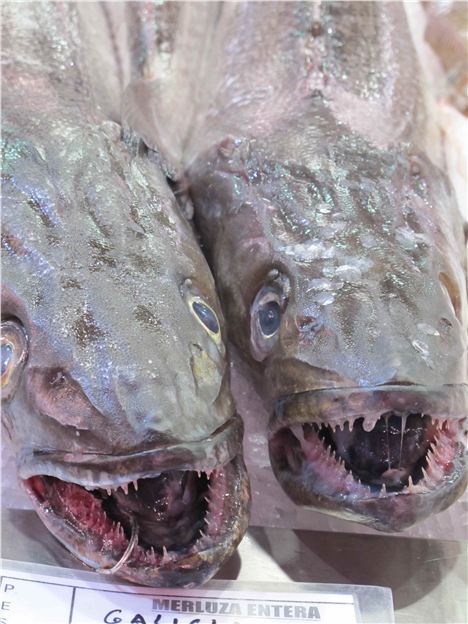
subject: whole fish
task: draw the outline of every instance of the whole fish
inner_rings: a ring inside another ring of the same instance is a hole
[[[106,3],[4,3],[2,7],[3,37],[3,86],[2,373],[2,417],[16,450],[19,476],[44,524],[74,555],[96,570],[153,586],[188,586],[205,581],[231,555],[247,528],[250,489],[242,455],[242,424],[231,399],[225,354],[223,321],[212,277],[190,226],[184,219],[166,179],[158,154],[148,150],[130,134],[123,142],[118,103],[133,67],[127,47],[124,18],[119,25],[120,41],[115,34]]]
[[[233,341],[262,375],[266,392],[275,402],[269,430],[270,459],[277,479],[294,502],[365,523],[383,530],[400,530],[450,505],[467,486],[462,425],[467,413],[467,308],[463,230],[452,189],[435,156],[436,147],[430,143],[420,74],[402,3],[369,2],[242,2],[224,4],[202,66],[208,68],[192,98],[198,102],[185,145],[186,177],[184,181],[194,205],[196,221],[211,264]]]

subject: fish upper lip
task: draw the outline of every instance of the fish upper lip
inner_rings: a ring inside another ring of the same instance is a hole
[[[460,383],[429,387],[415,384],[411,385],[392,384],[369,387],[347,387],[306,390],[280,398],[275,403],[274,413],[269,423],[269,438],[284,426],[296,423],[315,423],[320,424],[326,422],[332,425],[343,425],[347,421],[352,421],[359,417],[372,418],[390,410],[396,413],[405,413],[409,411],[432,414],[433,418],[462,420],[468,413],[468,384]]]
[[[242,450],[243,421],[235,415],[206,438],[189,442],[183,442],[169,446],[117,455],[88,452],[73,452],[54,449],[22,449],[18,455],[18,467],[20,478],[26,479],[32,476],[42,474],[56,477],[63,480],[69,480],[82,485],[92,487],[114,486],[130,482],[136,479],[150,477],[171,470],[211,470],[232,460]]]

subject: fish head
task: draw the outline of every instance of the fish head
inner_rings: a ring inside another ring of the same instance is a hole
[[[354,135],[333,136],[323,147],[321,127],[306,140],[289,141],[284,135],[267,141],[227,139],[189,169],[193,200],[202,206],[200,224],[216,242],[209,250],[233,341],[261,371],[265,386],[275,406],[270,425],[270,458],[276,476],[290,497],[297,503],[358,520],[384,530],[400,530],[454,502],[467,483],[461,428],[467,409],[466,332],[467,313],[462,234],[452,192],[442,172],[421,152],[409,152],[401,147],[378,149]]]
[[[164,176],[149,154],[131,149],[122,141],[119,126],[111,123],[83,125],[78,129],[57,125],[47,135],[19,141],[19,128],[7,126],[4,135],[2,322],[2,412],[5,426],[15,448],[19,475],[41,518],[54,535],[83,562],[95,569],[154,586],[198,584],[213,574],[236,547],[247,527],[249,488],[241,451],[242,427],[229,391],[229,371],[225,356],[223,320],[212,277],[189,225],[184,219]]]

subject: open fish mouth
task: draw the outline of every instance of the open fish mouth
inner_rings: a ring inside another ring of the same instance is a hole
[[[334,427],[327,424],[298,424],[280,430],[272,439],[271,446],[276,460],[292,471],[297,471],[305,461],[319,473],[323,472],[324,490],[348,495],[375,496],[385,496],[395,492],[427,491],[443,482],[446,475],[450,473],[456,454],[456,440],[453,422],[433,420],[428,415],[414,414],[403,416],[388,413],[378,417],[371,430],[364,430],[364,419],[360,418]]]
[[[189,586],[198,584],[209,578],[234,551],[247,527],[249,504],[249,486],[244,463],[240,457],[236,457],[225,465],[207,471],[173,470],[114,486],[107,483],[101,487],[91,487],[45,475],[36,475],[24,480],[25,487],[35,503],[36,510],[50,531],[79,559],[101,573],[115,574],[126,579],[155,586]]]
[[[280,401],[278,417],[273,419],[269,444],[271,462],[276,476],[288,494],[295,502],[364,522],[382,530],[400,530],[433,512],[442,510],[457,498],[466,484],[465,459],[462,431],[463,418],[449,417],[439,413],[440,405],[435,401],[436,415],[411,409],[405,411],[402,406],[409,403],[413,407],[428,407],[429,398],[416,390],[406,391],[401,389],[372,391],[374,392],[322,391],[287,398],[287,409]],[[304,410],[307,404],[312,408],[309,421]],[[394,409],[382,409],[390,404]],[[359,405],[365,414],[359,414]]]

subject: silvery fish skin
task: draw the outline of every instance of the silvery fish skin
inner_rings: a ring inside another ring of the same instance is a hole
[[[242,455],[242,423],[232,403],[225,352],[223,321],[211,274],[189,225],[182,216],[157,158],[131,136],[123,142],[117,103],[133,68],[108,24],[106,4],[36,3],[3,3],[3,31],[2,398],[2,419],[16,450],[19,475],[45,525],[75,555],[92,568],[151,586],[186,586],[204,582],[231,555],[248,526],[249,486]],[[92,29],[100,33],[98,44]]]
[[[186,185],[194,205],[196,221],[212,267],[232,339],[263,376],[264,389],[275,402],[269,433],[270,458],[276,477],[294,502],[391,531],[402,529],[450,505],[467,486],[462,425],[467,413],[467,308],[463,230],[452,189],[442,169],[432,159],[435,148],[428,145],[427,122],[417,62],[401,3],[346,2],[290,3],[237,3],[224,5],[212,42],[211,62],[197,97],[201,103],[186,148]]]

